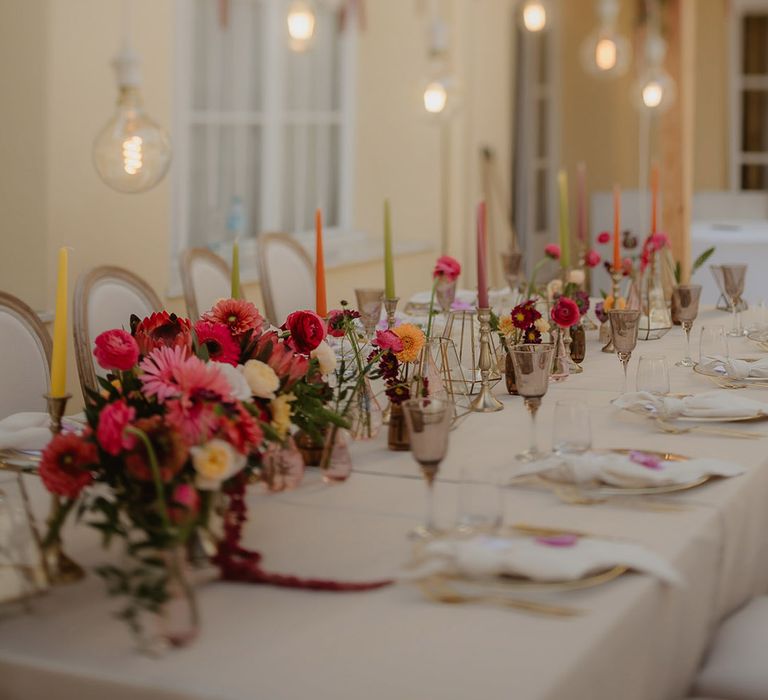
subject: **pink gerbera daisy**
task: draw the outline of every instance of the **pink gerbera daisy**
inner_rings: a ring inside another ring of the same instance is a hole
[[[206,346],[209,356],[212,361],[238,366],[240,353],[240,347],[233,337],[228,325],[201,320],[196,323],[194,328],[199,344]]]
[[[231,299],[222,299],[210,311],[203,315],[202,320],[226,325],[236,339],[241,339],[249,330],[258,335],[263,326],[264,320],[255,305],[245,300]]]
[[[166,416],[167,423],[178,431],[187,445],[197,445],[209,440],[218,424],[215,405],[199,399],[192,399],[182,396],[181,398],[169,400],[166,404],[167,411]]]

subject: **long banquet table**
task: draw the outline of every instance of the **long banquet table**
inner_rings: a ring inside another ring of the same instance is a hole
[[[169,700],[188,699],[351,700],[510,698],[517,700],[657,700],[684,697],[719,620],[768,587],[768,474],[765,454],[768,441],[658,433],[647,419],[617,411],[609,403],[621,386],[620,366],[615,356],[600,353],[595,333],[591,333],[583,373],[551,387],[539,416],[542,446],[550,441],[553,407],[558,398],[579,398],[589,403],[596,447],[651,449],[736,460],[748,470],[745,474],[657,500],[681,508],[651,509],[623,501],[584,506],[561,503],[551,492],[506,488],[503,498],[505,522],[568,528],[640,542],[669,560],[687,580],[684,588],[668,587],[647,576],[629,574],[601,587],[551,595],[549,600],[586,611],[576,618],[543,617],[485,605],[451,606],[429,602],[414,587],[399,585],[368,593],[321,593],[210,581],[199,590],[203,621],[201,638],[192,646],[152,660],[135,652],[125,626],[110,616],[118,602],[107,598],[101,581],[91,574],[80,584],[59,588],[37,601],[32,613],[0,620],[0,699],[55,697],[60,700]],[[425,487],[409,454],[388,452],[383,434],[372,443],[354,446],[355,472],[344,485],[327,486],[311,473],[299,489],[278,495],[253,494],[247,544],[262,551],[271,571],[365,581],[394,575],[411,554],[407,533],[422,517]],[[469,415],[454,432],[437,488],[439,518],[448,525],[455,515],[460,476],[491,466],[512,470],[512,455],[527,443],[529,421],[521,399],[501,394],[506,410],[492,415]],[[629,370],[633,373],[641,353],[663,352],[672,364],[683,354],[682,333],[678,327],[661,340],[639,344]],[[68,532],[71,551],[80,562],[93,565],[105,557],[93,535],[82,527]],[[672,392],[709,390],[714,385],[690,370],[671,366]],[[727,315],[709,310],[697,321],[728,323]],[[739,429],[768,433],[764,422],[738,424]],[[733,344],[732,353],[755,352],[744,339]],[[766,391],[744,389],[741,394],[768,399]]]

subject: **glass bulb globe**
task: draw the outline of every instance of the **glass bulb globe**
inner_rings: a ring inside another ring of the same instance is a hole
[[[301,52],[307,50],[311,44],[315,34],[316,16],[312,5],[304,0],[296,0],[290,5],[287,17],[287,23],[290,48],[295,51]]]
[[[546,5],[540,0],[526,0],[522,8],[521,16],[523,28],[531,32],[539,32],[545,29],[548,17]]]
[[[669,109],[676,99],[676,87],[674,81],[668,73],[662,69],[647,72],[638,79],[633,87],[633,95],[636,106],[642,111],[658,114],[663,113]]]
[[[583,42],[581,49],[581,58],[584,69],[591,75],[606,77],[617,77],[626,73],[631,61],[631,47],[629,41],[609,27],[602,27],[592,34]]]
[[[171,145],[167,133],[144,113],[138,88],[134,86],[123,86],[120,92],[116,113],[109,121],[94,142],[93,157],[96,170],[105,184],[120,192],[135,193],[147,191],[159,183],[167,172],[171,158]]]
[[[445,110],[448,100],[448,92],[443,82],[439,81],[431,81],[425,86],[423,97],[424,107],[427,112],[435,115],[440,114]]]

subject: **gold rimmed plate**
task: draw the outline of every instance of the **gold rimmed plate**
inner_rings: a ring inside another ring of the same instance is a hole
[[[756,421],[768,419],[768,415],[764,413],[756,414],[752,413],[736,416],[711,416],[701,417],[685,415],[665,416],[646,409],[642,407],[618,407],[627,412],[654,420],[660,420],[672,422],[711,423],[736,422]],[[615,401],[610,403],[615,405]]]
[[[754,330],[747,333],[747,338],[758,346],[763,352],[768,352],[768,331],[764,330],[758,331]]]
[[[723,366],[719,364],[720,369],[709,367],[705,367],[700,363],[696,363],[693,368],[694,372],[704,376],[725,382],[734,382],[740,384],[751,385],[757,387],[768,387],[768,377],[749,377],[736,379],[728,376]],[[753,362],[757,361],[754,357],[742,360],[746,362]]]

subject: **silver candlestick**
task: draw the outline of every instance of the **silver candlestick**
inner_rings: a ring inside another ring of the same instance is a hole
[[[481,376],[481,388],[480,392],[471,404],[471,411],[487,413],[503,410],[504,406],[492,393],[491,384],[489,380],[490,372],[493,366],[493,360],[491,350],[490,308],[478,308],[478,316],[480,324],[480,349],[477,369],[479,369]]]
[[[395,325],[395,316],[397,307],[399,300],[398,296],[393,298],[385,298],[383,303],[386,311],[387,319],[387,326],[390,331]]]

